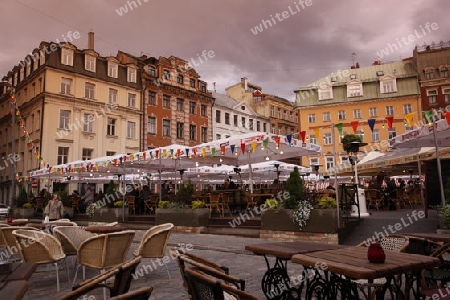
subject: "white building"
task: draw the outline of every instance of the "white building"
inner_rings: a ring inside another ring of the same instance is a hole
[[[241,134],[258,131],[261,132],[268,132],[270,123],[270,119],[258,114],[244,101],[239,102],[223,94],[213,93],[215,100],[212,111],[213,121],[212,119],[213,129],[213,140],[230,137],[231,135]]]

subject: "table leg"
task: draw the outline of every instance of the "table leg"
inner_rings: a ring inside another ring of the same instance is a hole
[[[290,291],[291,287],[290,283],[290,279],[287,273],[287,259],[276,258],[275,264],[271,267],[268,259],[264,254],[264,258],[267,266],[267,270],[264,275],[261,282],[261,287],[263,292],[267,299],[276,300],[282,300],[293,299],[290,295]]]

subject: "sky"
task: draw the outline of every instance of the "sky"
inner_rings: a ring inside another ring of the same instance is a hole
[[[208,84],[208,89],[215,90],[219,93],[225,93],[226,88],[239,82],[241,77],[247,77],[249,82],[261,86],[264,93],[272,94],[294,101],[295,95],[293,91],[340,69],[347,69],[357,61],[361,67],[368,66],[379,57],[383,48],[381,62],[395,61],[412,56],[414,46],[449,40],[450,17],[450,1],[438,0],[338,0],[191,0],[187,1],[171,0],[1,0],[0,37],[0,76],[2,77],[43,41],[61,41],[71,33],[79,32],[79,38],[71,40],[77,47],[83,49],[87,47],[87,33],[92,30],[95,34],[95,50],[102,56],[116,55],[119,50],[138,56],[145,55],[154,57],[175,55],[188,61]],[[396,50],[391,44],[397,44]]]

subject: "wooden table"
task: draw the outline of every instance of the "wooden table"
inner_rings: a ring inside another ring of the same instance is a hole
[[[275,242],[271,243],[265,243],[245,246],[245,250],[253,252],[255,255],[263,255],[267,266],[267,270],[264,275],[261,281],[261,287],[267,299],[287,299],[289,292],[289,288],[282,288],[285,287],[290,287],[290,279],[287,273],[287,263],[293,255],[303,253],[309,253],[315,251],[337,249],[345,247],[340,245],[314,242]],[[267,256],[271,256],[275,257],[275,263],[271,266]]]
[[[403,253],[394,251],[385,251],[386,255],[386,259],[385,263],[379,264],[370,263],[367,258],[367,248],[363,247],[349,247],[339,249],[320,251],[293,255],[290,261],[303,265],[306,282],[302,282],[298,292],[300,294],[305,286],[306,294],[306,299],[310,299],[317,294],[321,295],[321,299],[359,299],[358,290],[356,284],[353,280],[364,279],[371,283],[377,278],[387,278],[385,283],[376,296],[384,299],[386,292],[397,294],[396,293],[404,288],[404,295],[409,295],[411,289],[416,280],[416,288],[413,292],[416,299],[419,299],[419,290],[420,272],[425,269],[436,267],[440,265],[439,259],[427,256]],[[406,281],[403,288],[401,280],[395,280],[394,276],[405,274]],[[317,266],[326,266],[320,270]],[[368,293],[370,299],[372,293]]]
[[[28,288],[28,281],[29,279],[35,271],[38,265],[36,263],[28,262],[26,263],[12,263],[11,268],[11,272],[7,274],[0,274],[0,299],[22,299],[26,292]]]
[[[104,226],[98,225],[100,226],[91,226],[85,227],[85,230],[90,232],[100,234],[104,234],[118,232],[123,231],[128,229],[128,228],[121,225],[108,226]]]

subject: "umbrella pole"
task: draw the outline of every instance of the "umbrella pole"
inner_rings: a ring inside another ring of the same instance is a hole
[[[420,194],[422,202],[424,206],[425,218],[428,218],[428,205],[427,201],[424,196],[424,190],[422,187],[422,183],[420,186]],[[421,179],[421,165],[419,155],[417,155],[418,171],[419,179]]]
[[[441,167],[441,163],[439,154],[438,141],[437,143],[436,131],[437,129],[435,125],[437,123],[433,122],[433,135],[434,139],[436,156],[437,164],[437,168],[439,180],[440,189],[441,201],[442,207],[446,206],[445,205],[445,199],[443,182],[442,177]],[[433,119],[434,121],[434,117],[433,115]]]
[[[340,229],[340,208],[338,186],[337,172],[337,168],[335,166],[334,169],[334,182],[335,192],[336,190],[335,196],[337,208],[337,228]],[[332,139],[333,143],[334,161],[335,165],[337,164],[337,160],[336,143],[335,138],[334,123],[332,123],[331,126]]]

